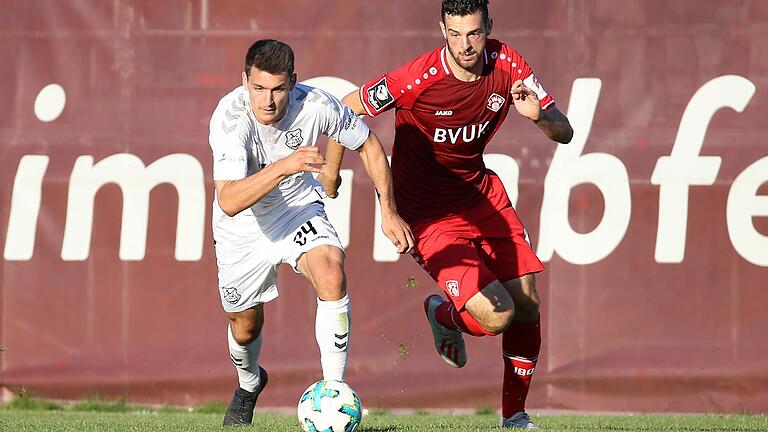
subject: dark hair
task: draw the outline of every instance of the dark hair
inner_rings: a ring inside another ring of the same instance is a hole
[[[482,16],[483,22],[487,26],[489,17],[488,6],[488,0],[443,0],[441,10],[441,19],[444,19],[445,15],[458,16],[465,16],[473,14],[478,11],[480,11]]]
[[[286,73],[290,78],[294,72],[294,54],[290,46],[280,41],[269,39],[255,41],[249,48],[245,58],[244,70],[247,76],[250,76],[250,68],[254,67],[265,72],[276,75],[282,73]]]

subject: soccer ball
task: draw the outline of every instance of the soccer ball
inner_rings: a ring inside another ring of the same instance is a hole
[[[321,380],[310,385],[302,395],[299,400],[297,412],[299,423],[305,432],[352,432],[359,426],[362,414],[362,406],[359,397],[347,384],[339,381]]]

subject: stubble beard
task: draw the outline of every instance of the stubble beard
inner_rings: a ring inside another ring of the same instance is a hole
[[[457,53],[452,50],[448,47],[450,53],[453,58],[454,62],[463,69],[469,72],[473,72],[472,69],[476,66],[480,59],[479,55],[474,51],[471,52],[475,54],[475,60],[471,62],[467,62],[461,59],[461,53]]]

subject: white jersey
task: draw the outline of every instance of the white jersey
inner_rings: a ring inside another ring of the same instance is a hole
[[[319,89],[297,83],[289,96],[289,104],[285,116],[278,122],[272,125],[264,125],[258,122],[253,115],[246,89],[240,86],[222,98],[215,110],[210,121],[209,141],[213,154],[213,177],[215,181],[243,179],[259,171],[268,165],[288,156],[301,146],[314,146],[320,134],[330,137],[348,149],[357,150],[369,136],[369,128],[353,111],[331,95]],[[214,196],[212,220],[214,239],[217,243],[217,256],[222,246],[234,255],[251,240],[265,236],[271,238],[270,232],[277,231],[281,220],[285,220],[289,211],[325,197],[322,187],[310,172],[301,172],[285,178],[268,194],[249,208],[232,217],[225,215]]]

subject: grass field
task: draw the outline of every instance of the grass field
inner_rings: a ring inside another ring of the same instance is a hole
[[[190,412],[179,409],[152,409],[128,406],[118,403],[108,404],[88,401],[67,407],[38,401],[29,401],[0,407],[0,431],[27,432],[114,432],[219,431],[224,429],[220,426],[224,406],[201,407]],[[533,415],[532,418],[546,430],[567,432],[608,431],[637,432],[698,431],[768,431],[768,417],[757,415],[651,415],[609,416]],[[462,415],[458,416],[424,414],[394,415],[379,411],[363,418],[359,432],[500,431],[497,425],[498,417],[493,414]],[[258,413],[251,428],[238,429],[276,432],[291,431],[301,431],[294,416]]]

